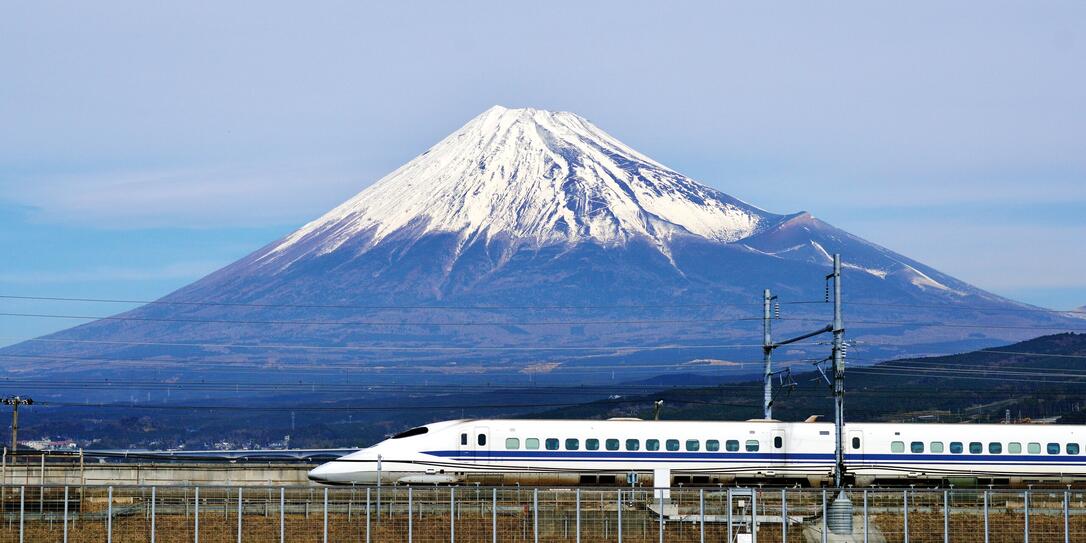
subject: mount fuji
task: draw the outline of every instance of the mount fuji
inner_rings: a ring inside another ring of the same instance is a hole
[[[76,374],[108,377],[153,375],[160,380],[259,370],[264,380],[297,380],[295,371],[359,381],[441,379],[481,382],[523,381],[528,378],[580,383],[679,370],[745,374],[757,372],[761,338],[761,292],[770,287],[783,304],[774,326],[779,337],[820,327],[829,319],[822,291],[833,253],[843,254],[846,319],[855,364],[892,356],[943,353],[997,344],[1066,329],[1074,319],[999,297],[825,223],[808,213],[774,214],[691,179],[634,150],[576,114],[495,106],[346,202],[289,235],[157,301],[125,313],[0,350],[6,374]],[[797,345],[782,356],[798,364],[827,350],[822,345]]]

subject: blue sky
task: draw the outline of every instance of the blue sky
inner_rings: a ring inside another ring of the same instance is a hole
[[[1047,307],[1068,308],[1086,304],[1086,72],[1086,4],[1079,2],[748,3],[548,2],[530,6],[507,2],[433,3],[118,2],[70,3],[42,1],[8,4],[0,21],[0,235],[4,250],[0,294],[152,298],[179,287],[289,231],[349,197],[493,104],[573,110],[662,163],[775,213],[808,210],[820,218],[994,292]],[[0,317],[0,345],[73,324]],[[124,308],[8,303],[1,308],[98,312]]]

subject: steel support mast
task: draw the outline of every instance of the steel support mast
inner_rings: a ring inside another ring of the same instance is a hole
[[[764,333],[763,340],[764,368],[764,394],[763,403],[764,419],[771,420],[772,416],[773,391],[772,352],[775,347],[772,342],[771,323],[771,304],[774,298],[771,294],[770,289],[764,289],[763,320],[763,329]]]
[[[844,454],[844,360],[843,352],[844,344],[844,329],[842,317],[841,282],[841,263],[839,254],[834,254],[833,259],[833,272],[830,276],[833,280],[833,309],[834,313],[832,327],[833,394],[835,409],[835,434],[836,434],[834,483],[836,488],[841,488],[845,471]]]

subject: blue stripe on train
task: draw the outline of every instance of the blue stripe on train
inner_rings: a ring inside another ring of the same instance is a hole
[[[718,461],[739,463],[764,460],[798,463],[834,462],[834,453],[737,453],[694,452],[572,451],[469,451],[446,450],[442,451],[423,451],[423,454],[457,459],[520,460],[565,461],[587,460],[602,461],[660,461],[683,462]],[[857,463],[873,463],[884,461],[915,464],[930,463],[954,463],[1013,464],[1031,463],[1036,464],[1064,464],[1079,465],[1086,464],[1086,456],[1051,455],[933,454],[898,453],[894,454],[846,454],[846,461]]]

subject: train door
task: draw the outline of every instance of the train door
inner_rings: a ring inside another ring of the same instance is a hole
[[[860,464],[864,463],[864,437],[862,431],[852,430],[848,432],[848,438],[845,444],[845,458],[847,463]]]
[[[489,428],[484,426],[476,426],[474,429],[471,444],[474,454],[473,454],[475,462],[489,462],[490,456],[490,448],[491,446],[489,432]]]
[[[769,452],[771,453],[770,457],[769,466],[772,473],[778,474],[787,470],[788,464],[787,450],[785,440],[785,432],[781,429],[775,429],[770,432]]]

